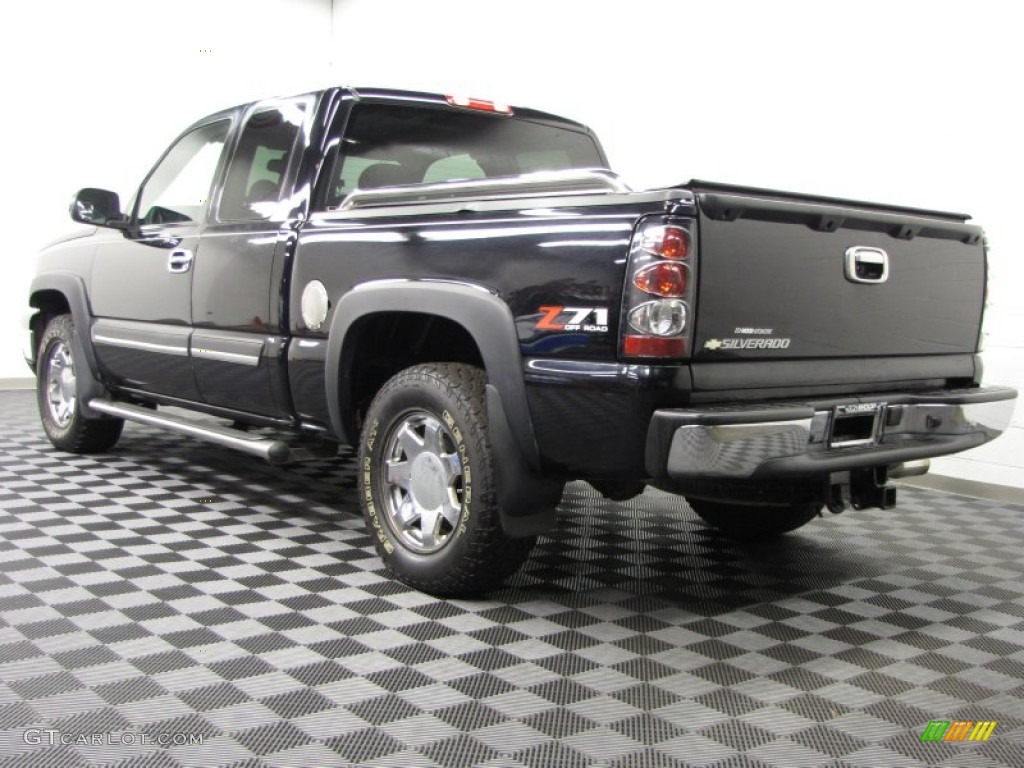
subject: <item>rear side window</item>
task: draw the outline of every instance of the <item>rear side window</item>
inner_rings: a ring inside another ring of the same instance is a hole
[[[358,104],[353,109],[342,141],[338,144],[324,202],[328,209],[337,207],[348,193],[356,189],[371,189],[389,186],[516,175],[535,171],[604,167],[605,163],[598,147],[591,136],[568,125],[563,126],[522,118],[446,108],[416,107],[403,105]]]
[[[283,197],[288,165],[304,122],[305,105],[297,102],[258,111],[251,116],[243,129],[237,146],[229,164],[218,210],[218,219],[222,221],[249,221],[273,218],[278,211],[278,205]]]

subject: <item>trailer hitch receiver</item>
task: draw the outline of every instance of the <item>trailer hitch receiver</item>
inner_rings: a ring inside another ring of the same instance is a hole
[[[888,484],[888,468],[883,466],[833,473],[829,476],[826,503],[831,512],[838,513],[849,507],[856,509],[878,508],[889,509],[896,505],[896,487]]]

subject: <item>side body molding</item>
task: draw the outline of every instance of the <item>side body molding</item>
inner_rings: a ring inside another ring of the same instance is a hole
[[[350,444],[357,444],[359,437],[353,412],[347,405],[352,402],[352,374],[356,342],[348,333],[361,318],[384,312],[412,312],[444,317],[461,325],[475,341],[483,360],[488,379],[487,394],[488,416],[492,445],[500,459],[497,463],[499,506],[505,531],[511,535],[529,536],[554,525],[553,509],[560,495],[561,485],[544,479],[540,474],[540,462],[527,400],[518,341],[513,317],[507,305],[491,291],[478,285],[442,280],[387,279],[360,284],[340,299],[331,322],[327,351],[325,391],[332,428],[339,437]]]
[[[85,361],[88,371],[76,371],[79,391],[79,406],[84,414],[92,418],[98,418],[104,415],[89,408],[87,403],[94,398],[104,398],[109,395],[100,378],[99,368],[91,340],[92,317],[84,281],[78,275],[68,272],[47,272],[34,278],[30,287],[29,296],[34,297],[38,292],[53,291],[61,293],[66,299],[70,309],[75,331],[73,342],[73,353],[76,360]]]

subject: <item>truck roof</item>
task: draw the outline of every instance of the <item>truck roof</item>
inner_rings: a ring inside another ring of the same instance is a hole
[[[342,86],[301,93],[272,96],[235,105],[207,115],[196,121],[194,125],[243,111],[254,105],[270,100],[308,95],[320,96],[332,91],[346,92],[358,101],[377,102],[384,101],[426,104],[454,109],[466,109],[450,103],[449,96],[436,93],[374,87],[363,87]],[[587,126],[577,121],[539,110],[523,107],[511,106],[511,116],[521,119],[553,123],[593,135],[593,131]]]
[[[344,89],[360,100],[372,101],[376,100],[399,101],[407,101],[419,103],[426,103],[458,109],[462,107],[450,105],[448,95],[433,93],[371,87],[345,87]],[[589,127],[577,121],[539,110],[517,106],[511,106],[513,115],[523,118],[556,122],[562,125],[569,125],[586,132],[591,133]]]

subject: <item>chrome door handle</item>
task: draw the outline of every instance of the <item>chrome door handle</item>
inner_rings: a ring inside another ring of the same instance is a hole
[[[194,257],[193,253],[189,250],[183,249],[178,249],[171,252],[168,258],[167,268],[170,273],[183,273],[189,271],[193,261]]]

